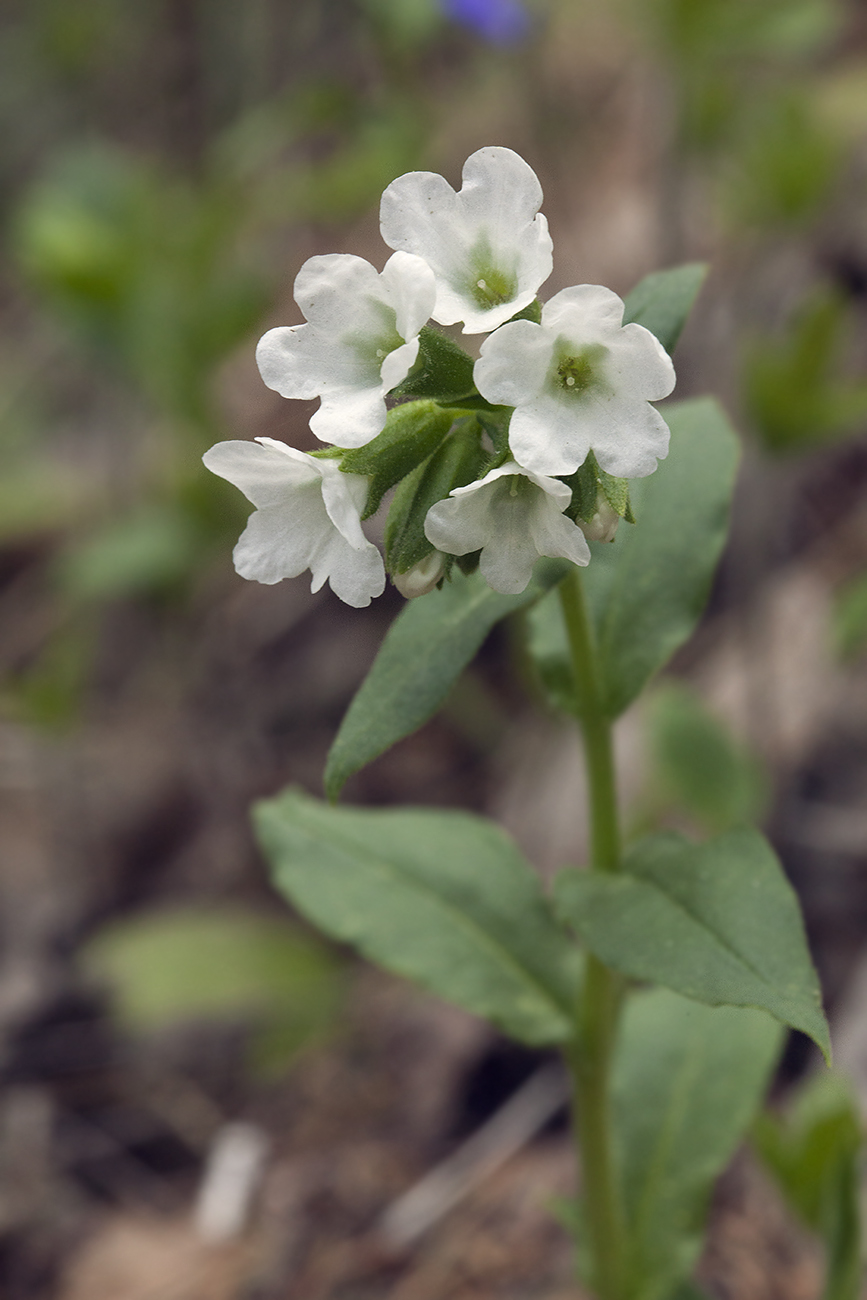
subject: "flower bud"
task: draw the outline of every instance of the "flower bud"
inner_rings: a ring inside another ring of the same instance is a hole
[[[392,581],[402,595],[408,599],[424,595],[433,590],[443,576],[447,558],[441,551],[434,550],[404,573],[396,573],[392,575]]]
[[[603,542],[613,542],[621,517],[601,491],[597,494],[596,509],[590,520],[586,522],[580,519],[575,520],[588,540]]]

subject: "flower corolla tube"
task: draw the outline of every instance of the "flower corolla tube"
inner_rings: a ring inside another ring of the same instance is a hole
[[[385,395],[406,377],[418,354],[420,330],[432,313],[436,294],[434,275],[423,259],[399,250],[388,260],[381,274],[363,258],[348,254],[328,254],[310,258],[299,271],[293,291],[307,324],[275,327],[262,336],[257,348],[257,361],[264,383],[285,397],[303,399],[322,398],[321,405],[310,421],[311,430],[323,441],[349,448],[365,445],[383,429],[387,414]]]
[[[669,430],[662,416],[648,403],[668,396],[675,384],[673,364],[653,333],[638,324],[622,325],[624,303],[614,292],[600,286],[583,285],[561,290],[542,309],[540,325],[526,319],[507,323],[484,342],[473,372],[478,391],[490,402],[514,407],[509,428],[510,450],[520,465],[542,475],[567,475],[576,471],[592,450],[600,466],[611,475],[624,478],[648,476],[668,450]]]
[[[571,501],[571,489],[560,481],[525,470],[512,460],[489,472],[482,480],[454,489],[449,497],[431,506],[425,519],[425,534],[434,547],[457,556],[480,550],[480,571],[491,589],[504,594],[518,594],[528,586],[535,562],[542,556],[565,558],[582,567],[590,561],[590,551],[582,530],[562,513]]]
[[[543,192],[534,171],[519,155],[504,147],[485,147],[470,156],[463,167],[463,187],[457,194],[440,174],[413,171],[398,178],[384,191],[381,206],[381,233],[387,246],[421,256],[434,271],[437,289],[433,318],[444,326],[463,321],[465,334],[494,330],[531,303],[553,267],[552,245],[546,219],[539,211]]]
[[[377,547],[364,536],[359,518],[369,489],[366,476],[342,473],[336,460],[317,458],[269,437],[252,441],[234,440],[217,443],[203,457],[206,468],[237,486],[256,507],[233,553],[235,568],[242,577],[270,585],[301,574],[307,568],[312,572],[312,591],[317,592],[327,581],[339,599],[356,608],[365,607],[385,589],[384,565]]]

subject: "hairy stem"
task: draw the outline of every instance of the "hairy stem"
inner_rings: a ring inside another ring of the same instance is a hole
[[[569,1060],[574,1080],[576,1123],[591,1260],[591,1281],[601,1300],[621,1300],[623,1293],[624,1240],[623,1219],[613,1154],[611,1108],[611,1067],[621,992],[620,978],[591,954],[587,954],[584,983],[576,1016],[576,1041]],[[591,870],[610,872],[618,870],[621,854],[610,721],[602,708],[595,645],[578,568],[560,584],[560,598],[569,640],[588,779],[591,835]]]

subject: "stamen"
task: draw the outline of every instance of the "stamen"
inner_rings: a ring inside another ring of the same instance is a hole
[[[566,379],[566,385],[570,387],[574,386],[576,382],[575,377],[569,374]]]
[[[478,288],[483,290],[487,290],[487,282],[483,279],[479,279],[476,283]]]

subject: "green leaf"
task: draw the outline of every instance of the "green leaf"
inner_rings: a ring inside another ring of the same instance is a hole
[[[649,274],[632,290],[625,300],[623,324],[637,323],[650,330],[659,340],[670,355],[673,351],[707,273],[707,265],[703,263],[692,263]]]
[[[608,965],[635,979],[658,983],[703,1003],[757,1007],[812,1038],[829,1059],[830,1041],[817,978],[808,951],[798,901],[768,842],[753,828],[731,831],[699,846],[669,832],[644,839],[629,853],[619,874],[566,870],[555,883],[555,898],[564,917],[591,951]]]
[[[453,488],[466,485],[475,479],[485,457],[481,445],[479,424],[472,416],[459,421],[452,432],[435,451],[402,481],[395,493],[389,512],[385,530],[386,566],[389,572],[404,573],[435,550],[424,533],[424,521],[431,506],[449,495]]]
[[[603,706],[615,718],[634,700],[649,679],[691,635],[702,613],[727,532],[729,508],[738,457],[738,441],[720,407],[710,398],[670,404],[664,411],[671,430],[671,451],[652,476],[631,483],[631,496],[637,522],[633,528],[619,531],[614,543],[590,543],[592,559],[583,576],[599,654],[598,667]],[[556,595],[531,615],[530,652],[535,656],[537,618],[545,627],[538,635],[544,644],[545,675],[550,675],[557,661],[556,678],[563,685],[571,674],[568,644]],[[554,703],[566,706],[562,693]],[[568,708],[575,708],[570,688]]]
[[[861,1122],[850,1082],[841,1076],[827,1073],[813,1076],[800,1090],[783,1117],[767,1111],[758,1118],[752,1136],[759,1152],[791,1204],[807,1226],[822,1237],[827,1255],[827,1281],[824,1300],[860,1300],[862,1279],[859,1168],[862,1143]]]
[[[287,921],[236,909],[183,909],[146,914],[112,923],[96,933],[83,949],[80,957],[86,972],[110,986],[119,1017],[134,1033],[149,1033],[193,1018],[252,1019],[257,1028],[252,1044],[254,1063],[268,1070],[280,1069],[297,1050],[332,1027],[340,1007],[343,981],[338,965],[322,944]]]
[[[402,738],[412,733],[435,713],[464,668],[474,656],[492,627],[507,615],[533,603],[568,572],[568,561],[545,561],[537,564],[532,581],[521,595],[505,596],[492,591],[478,573],[468,577],[456,574],[444,588],[409,602],[390,628],[369,673],[352,702],[329,754],[325,772],[325,790],[334,800],[349,777]]]
[[[437,329],[426,325],[419,333],[419,350],[417,360],[406,379],[391,392],[393,397],[427,397],[450,403],[476,392],[473,377],[474,361],[461,347]]]
[[[627,1300],[667,1300],[691,1269],[700,1251],[708,1198],[714,1180],[728,1162],[760,1104],[780,1047],[781,1033],[775,1022],[761,1012],[731,1008],[708,1008],[661,989],[632,995],[626,1006],[614,1066],[613,1095],[615,1137],[621,1160],[621,1192],[627,1228]]]
[[[837,654],[844,661],[854,660],[862,654],[867,644],[867,574],[862,573],[851,579],[836,593],[832,613],[832,637]]]
[[[291,790],[255,806],[254,819],[258,839],[272,866],[275,885],[310,920],[334,938],[354,945],[364,956],[485,1018],[521,1041],[537,1044],[564,1041],[570,1033],[579,955],[555,921],[536,877],[511,840],[493,823],[470,814],[410,809],[393,811],[335,808]]]
[[[595,544],[585,581],[597,637],[602,696],[607,712],[614,718],[624,711],[651,677],[691,635],[704,609],[711,583],[727,535],[730,504],[739,453],[739,442],[720,407],[710,398],[671,405],[664,411],[672,433],[672,452],[653,475],[631,483],[636,526],[620,533],[613,544]]]
[[[687,1280],[681,1284],[673,1294],[670,1300],[711,1300],[707,1292],[691,1281]]]
[[[755,757],[740,746],[694,692],[681,684],[669,682],[654,693],[648,715],[652,780],[661,795],[674,799],[712,833],[754,821],[759,817],[766,801],[767,783],[765,772]]]
[[[385,493],[414,469],[438,448],[448,433],[455,417],[455,412],[441,407],[433,401],[425,400],[406,403],[389,411],[385,427],[380,434],[365,446],[347,451],[342,457],[340,467],[344,472],[367,475],[371,478],[367,502],[362,518],[367,519],[376,512]]]

